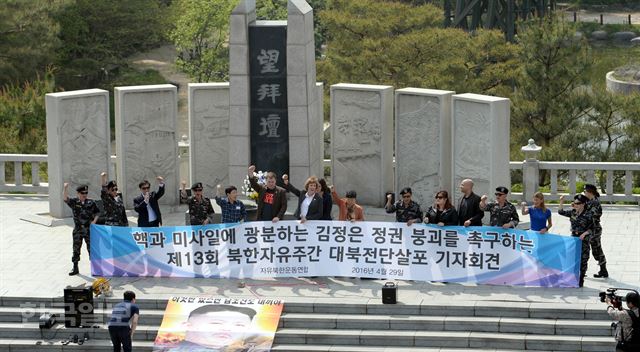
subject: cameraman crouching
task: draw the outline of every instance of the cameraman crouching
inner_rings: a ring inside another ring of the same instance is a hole
[[[607,296],[605,301],[608,305],[607,312],[613,320],[619,323],[616,325],[615,338],[617,342],[616,351],[622,351],[626,352],[635,351],[640,351],[640,343],[637,339],[639,331],[634,331],[634,325],[638,329],[638,323],[634,324],[634,321],[638,321],[638,317],[640,317],[639,304],[640,296],[635,292],[630,292],[626,295],[626,299],[628,310],[624,309],[616,309],[612,304],[611,298]]]

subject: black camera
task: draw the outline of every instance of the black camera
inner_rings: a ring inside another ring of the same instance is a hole
[[[609,288],[604,292],[599,292],[600,302],[605,302],[606,298],[609,297],[612,306],[617,309],[622,309],[622,303],[625,299],[625,297],[620,295],[616,294],[617,291],[629,291],[637,293],[639,292],[633,289],[623,288]]]

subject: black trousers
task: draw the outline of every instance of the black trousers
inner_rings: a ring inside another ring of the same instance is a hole
[[[109,332],[113,347],[114,352],[120,352],[122,351],[127,352],[131,352],[132,350],[131,330],[129,326],[109,326]]]
[[[141,223],[139,221],[138,226],[141,227],[159,227],[160,225],[160,221],[157,219],[151,222],[143,223]]]

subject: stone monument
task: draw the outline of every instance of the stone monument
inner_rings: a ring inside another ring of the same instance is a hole
[[[101,89],[81,90],[46,94],[46,111],[48,162],[49,199],[50,215],[60,218],[72,216],[71,209],[64,204],[62,194],[64,182],[69,182],[69,197],[76,197],[76,187],[86,183],[89,187],[89,198],[100,199],[100,171],[109,169],[110,156],[109,92]]]
[[[303,180],[311,174],[320,174],[322,170],[322,156],[318,147],[322,142],[322,119],[315,79],[315,62],[313,20],[313,9],[303,0],[288,0],[288,21],[256,21],[255,0],[242,0],[232,12],[229,44],[230,56],[230,109],[229,132],[229,178],[231,183],[240,182],[245,177],[248,164],[254,163],[261,171],[275,171],[279,174],[289,172],[293,180]]]
[[[216,185],[220,184],[225,188],[229,183],[227,164],[229,160],[229,83],[192,83],[188,85],[189,105],[189,132],[191,139],[189,146],[189,160],[191,180],[187,180],[189,186],[195,182],[203,182],[205,195],[210,195],[216,193]]]
[[[178,205],[178,198],[177,189],[179,185],[178,173],[176,124],[177,118],[177,88],[169,84],[157,85],[121,87],[115,87],[116,145],[118,183],[128,209],[133,207],[133,198],[139,194],[138,183],[144,179],[149,180],[155,189],[155,177],[159,175],[164,177],[167,188],[165,195],[160,199],[160,204],[169,205]],[[114,178],[112,174],[108,178]]]
[[[451,193],[451,97],[455,92],[449,91],[412,88],[395,90],[395,121],[396,193],[404,187],[411,187],[413,192],[413,198],[425,209],[433,203],[435,194],[440,190],[445,190]]]
[[[332,180],[340,192],[356,190],[359,203],[374,206],[383,206],[385,201],[385,192],[393,191],[393,162],[392,158],[393,140],[393,86],[342,84],[331,85],[331,137],[332,159]]]
[[[510,146],[510,101],[506,98],[473,94],[453,95],[453,119],[452,124],[453,138],[452,143],[453,165],[453,187],[457,187],[464,178],[471,178],[475,182],[474,193],[481,195],[486,194],[490,199],[494,199],[495,188],[499,186],[510,188],[509,150]],[[454,199],[456,205],[460,198],[460,192],[454,192]]]

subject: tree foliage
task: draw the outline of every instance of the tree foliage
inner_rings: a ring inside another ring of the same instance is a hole
[[[21,82],[34,79],[38,74],[43,72],[50,63],[59,42],[56,37],[58,26],[51,14],[58,6],[58,4],[39,0],[2,0],[0,4],[0,86],[10,83]]]
[[[442,28],[442,10],[431,4],[416,6],[400,2],[388,1],[382,6],[378,1],[364,0],[355,2],[346,0],[329,1],[325,10],[319,14],[327,29],[327,45],[326,58],[318,63],[318,76],[330,84],[341,82],[351,82],[375,84],[389,84],[399,88],[407,86],[454,90],[460,93],[469,91],[487,94],[507,94],[517,71],[517,46],[505,42],[501,34],[496,31],[479,31],[474,34],[468,34],[458,29]]]
[[[76,0],[62,7],[55,17],[60,25],[59,37],[62,43],[58,53],[57,62],[60,68],[56,78],[59,84],[68,89],[93,88],[109,76],[116,73],[119,66],[125,64],[125,58],[135,53],[155,47],[163,41],[164,25],[163,15],[164,9],[158,0],[118,0],[108,1]]]
[[[34,80],[19,84],[10,83],[0,88],[0,133],[3,137],[0,141],[0,152],[5,153],[46,154],[46,126],[45,95],[54,90],[53,72],[49,68],[43,78],[37,76]]]
[[[228,76],[228,48],[226,44],[229,26],[229,18],[235,2],[230,0],[211,1],[207,0],[178,0],[171,6],[174,17],[175,28],[169,32],[169,37],[176,47],[179,54],[176,62],[179,68],[197,82],[220,81],[226,80]]]
[[[580,118],[588,107],[588,102],[583,93],[586,82],[586,73],[591,64],[588,45],[585,39],[576,36],[573,26],[559,17],[548,16],[541,19],[535,19],[521,24],[519,31],[519,43],[522,49],[519,60],[522,64],[521,78],[517,80],[516,92],[512,102],[512,141],[517,146],[526,144],[527,138],[532,138],[540,145],[544,147],[541,156],[543,160],[574,160],[581,157],[581,150],[575,147],[588,138],[588,134],[581,126],[582,122]]]

